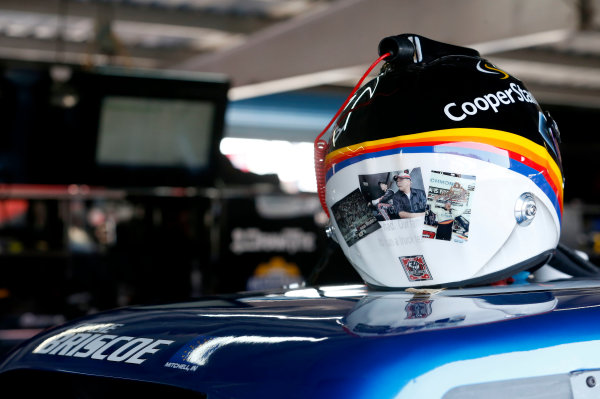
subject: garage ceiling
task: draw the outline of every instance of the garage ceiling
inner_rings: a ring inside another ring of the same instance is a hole
[[[420,0],[66,0],[0,0],[0,58],[84,64],[217,72],[227,74],[233,82],[231,99],[240,99],[290,90],[323,86],[346,86],[356,81],[366,67],[377,55],[377,44],[382,37],[405,32],[419,33],[434,39],[475,47],[493,62],[524,80],[540,101],[556,103],[600,107],[600,0]]]

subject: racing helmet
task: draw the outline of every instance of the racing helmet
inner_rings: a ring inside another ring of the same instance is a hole
[[[532,270],[546,263],[553,253],[559,241],[563,201],[563,181],[558,128],[548,113],[543,111],[531,93],[520,80],[480,56],[476,50],[438,42],[415,34],[404,34],[383,39],[379,45],[380,57],[363,77],[380,61],[386,60],[377,76],[361,87],[362,79],[330,124],[315,141],[315,163],[319,195],[325,211],[330,217],[329,233],[338,242],[347,258],[366,283],[373,288],[452,287],[493,283],[525,270]],[[381,180],[389,186],[385,193],[380,187]]]

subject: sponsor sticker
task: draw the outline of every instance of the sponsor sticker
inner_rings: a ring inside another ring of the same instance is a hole
[[[461,121],[480,112],[490,112],[497,113],[504,107],[512,104],[524,102],[532,104],[538,104],[531,93],[519,85],[513,82],[508,85],[506,89],[487,93],[474,98],[470,101],[466,101],[461,103],[451,102],[444,106],[443,111],[447,118],[454,121]]]
[[[478,61],[476,68],[479,71],[488,74],[501,75],[500,79],[506,79],[511,76],[504,71],[496,67],[495,65],[487,63],[482,63],[482,61]]]
[[[198,336],[189,342],[176,352],[164,365],[164,367],[182,370],[185,371],[196,371],[199,367],[199,365],[190,361],[190,356],[195,349],[209,341],[211,337],[203,336]]]
[[[423,256],[421,255],[417,255],[413,256],[405,256],[399,258],[407,277],[411,281],[418,281],[431,280],[433,279]]]

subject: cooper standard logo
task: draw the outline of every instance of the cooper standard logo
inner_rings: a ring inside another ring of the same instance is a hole
[[[405,272],[407,276],[410,281],[415,281],[432,280],[432,276],[422,255],[416,255],[414,256],[408,256],[399,258],[403,266]]]

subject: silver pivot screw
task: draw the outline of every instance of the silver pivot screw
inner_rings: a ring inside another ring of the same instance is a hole
[[[588,387],[593,388],[596,384],[596,379],[592,376],[590,376],[586,378],[586,383]]]
[[[536,203],[534,197],[531,193],[522,193],[515,203],[515,216],[517,223],[521,226],[526,226],[530,224],[536,215],[537,209]]]
[[[338,242],[337,238],[335,234],[335,227],[331,223],[325,228],[325,232],[328,238],[330,238],[335,242],[337,243]]]

